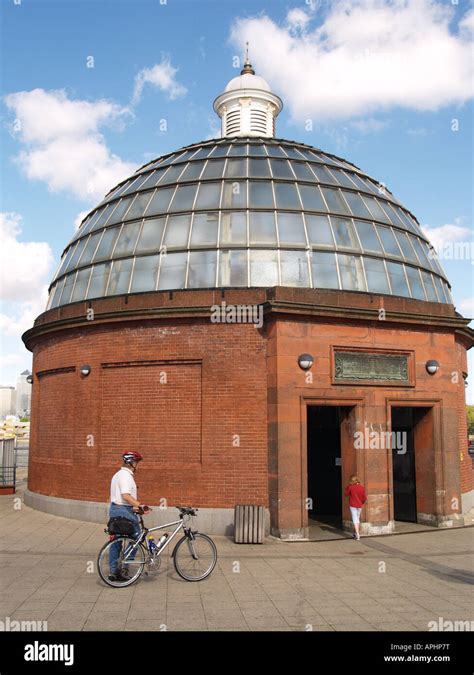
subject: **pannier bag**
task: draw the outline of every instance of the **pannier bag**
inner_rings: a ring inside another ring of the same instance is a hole
[[[129,519],[121,516],[117,516],[109,519],[107,526],[107,530],[109,534],[124,535],[128,536],[133,537],[135,530],[135,523]]]

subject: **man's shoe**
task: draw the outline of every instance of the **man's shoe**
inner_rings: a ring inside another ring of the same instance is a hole
[[[113,582],[120,582],[129,581],[129,577],[119,572],[109,575],[108,579]]]

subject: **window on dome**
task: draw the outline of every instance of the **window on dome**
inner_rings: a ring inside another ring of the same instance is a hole
[[[288,209],[301,210],[302,206],[299,197],[295,184],[291,183],[276,183],[275,181],[274,186],[276,202],[276,207],[280,209]]]
[[[315,182],[315,178],[309,167],[307,163],[301,162],[292,162],[292,168],[298,180],[307,181],[313,183]]]
[[[228,159],[226,164],[224,177],[228,179],[231,178],[240,177],[245,178],[247,175],[247,159]]]
[[[381,222],[390,224],[390,220],[383,210],[378,202],[375,198],[364,195],[363,198],[364,201],[370,210],[374,219]]]
[[[71,297],[72,291],[76,276],[76,272],[75,272],[66,276],[64,285],[60,301],[61,305],[69,303]]]
[[[437,296],[432,277],[431,273],[421,270],[421,274],[428,301],[437,302]]]
[[[339,284],[335,254],[327,252],[313,251],[310,258],[312,271],[313,283],[313,288],[320,288],[339,289]]]
[[[341,186],[353,189],[357,186],[350,180],[346,173],[340,169],[332,168],[332,172]]]
[[[411,290],[412,297],[418,299],[425,300],[425,295],[421,281],[420,277],[420,273],[419,269],[410,266],[406,266],[406,270],[409,283]]]
[[[198,184],[193,184],[191,185],[180,185],[178,186],[168,209],[170,213],[184,211],[188,211],[192,210]]]
[[[439,301],[443,303],[447,302],[445,296],[444,291],[443,284],[441,280],[438,276],[434,275],[433,274],[434,282],[438,295]]]
[[[98,244],[99,240],[103,233],[99,232],[92,235],[89,239],[81,257],[78,263],[81,267],[90,263],[93,257]]]
[[[185,215],[173,216],[169,216],[166,226],[163,242],[163,246],[165,249],[172,248],[186,248],[188,243],[191,216],[189,213]]]
[[[134,265],[130,292],[135,292],[154,291],[156,287],[156,283],[160,260],[160,255],[154,255],[150,256],[137,257]]]
[[[237,245],[247,245],[247,216],[246,212],[234,212],[230,213],[222,212],[221,215],[220,242],[220,246]]]
[[[253,156],[262,156],[266,157],[267,155],[265,148],[263,144],[259,144],[251,143],[249,145],[249,154]]]
[[[91,272],[91,268],[90,267],[78,271],[74,288],[71,298],[71,302],[81,301],[84,299],[89,279]]]
[[[376,225],[376,228],[383,245],[386,254],[392,256],[401,257],[401,253],[392,231],[390,228]]]
[[[235,180],[234,182],[224,182],[223,185],[222,201],[221,208],[225,209],[230,208],[247,208],[247,182],[242,180],[242,181]]]
[[[361,257],[338,254],[338,260],[340,275],[341,277],[342,289],[346,290],[367,291],[363,270]]]
[[[155,250],[159,252],[161,244],[166,218],[162,217],[163,218],[152,219],[144,221],[136,249],[136,254]]]
[[[286,286],[309,287],[310,283],[309,278],[308,255],[307,251],[296,251],[280,250],[281,281],[281,285]]]
[[[126,220],[133,220],[142,218],[144,212],[145,212],[149,202],[150,202],[153,193],[151,191],[143,193],[137,194],[135,198],[126,215]]]
[[[394,234],[405,258],[407,261],[417,263],[417,258],[409,240],[409,237],[406,232],[394,230]]]
[[[316,164],[311,164],[311,168],[319,182],[329,184],[336,185],[338,184],[336,180],[329,170],[324,166]]]
[[[103,235],[94,257],[94,263],[101,260],[110,259],[116,240],[122,226],[114,226],[116,227],[109,228],[103,231]]]
[[[117,205],[117,201],[112,204],[108,204],[100,213],[100,215],[94,223],[91,228],[91,230],[99,229],[100,227],[104,226],[113,211]]]
[[[113,257],[115,258],[120,256],[129,255],[133,253],[138,236],[141,224],[141,222],[132,222],[124,225],[122,229],[113,253]]]
[[[285,151],[288,156],[292,159],[296,159],[298,160],[302,159],[302,155],[299,153],[297,149],[287,146],[285,146]]]
[[[314,246],[329,246],[334,249],[334,240],[328,218],[327,216],[319,215],[313,215],[305,214],[306,228],[308,233],[309,243]]]
[[[249,208],[274,208],[274,202],[272,186],[271,182],[263,182],[249,181]]]
[[[60,298],[62,289],[64,282],[64,278],[62,280],[56,283],[51,289],[48,302],[47,309],[51,309],[57,307],[59,303]]]
[[[306,248],[307,244],[303,220],[301,213],[286,213],[278,212],[277,215],[279,238],[280,245],[283,244],[290,244],[304,247]]]
[[[221,184],[219,181],[215,183],[200,183],[197,197],[194,208],[197,210],[215,209],[219,208],[221,188]]]
[[[163,185],[172,183],[177,182],[180,175],[183,171],[184,167],[182,164],[179,164],[174,166],[170,166],[164,175],[160,182],[160,185]]]
[[[298,184],[298,188],[302,199],[304,210],[313,211],[318,211],[327,212],[327,208],[322,198],[320,190],[316,185],[313,186]]]
[[[286,158],[286,155],[280,147],[276,145],[267,144],[266,146],[268,155],[271,157],[282,158]]]
[[[148,173],[146,179],[140,186],[141,190],[146,190],[144,189],[155,187],[161,177],[163,173],[164,172],[158,171],[152,171],[149,175]]]
[[[107,296],[128,293],[129,291],[130,277],[132,269],[133,257],[121,260],[114,260],[113,263],[107,292]]]
[[[211,148],[207,146],[202,148],[201,148],[196,152],[192,156],[192,162],[196,161],[197,160],[206,159],[209,155],[212,150],[212,146]]]
[[[403,264],[387,261],[386,263],[391,285],[393,295],[399,296],[410,297],[410,294]]]
[[[67,252],[63,258],[62,262],[57,274],[57,277],[61,276],[67,269],[69,265],[69,263],[74,253],[75,249],[77,246],[77,242],[74,242],[69,248]]]
[[[248,275],[247,250],[222,250],[219,254],[219,273],[218,286],[248,286]]]
[[[223,157],[227,156],[230,146],[228,145],[219,145],[221,146],[217,146],[212,154],[212,158]]]
[[[279,179],[287,179],[294,180],[295,178],[293,173],[291,170],[288,160],[283,160],[273,159],[270,160],[272,173],[273,177]]]
[[[412,242],[419,259],[421,265],[430,268],[431,266],[424,248],[423,247],[421,241],[417,237],[413,237]]]
[[[170,253],[161,256],[161,262],[158,287],[158,290],[175,289],[181,289],[185,287],[185,281],[188,252],[179,252],[177,253]]]
[[[249,159],[249,178],[269,178],[271,177],[269,165],[267,159]]]
[[[276,250],[272,251],[266,250],[250,249],[250,285],[254,287],[257,286],[275,286],[279,285],[278,270],[278,259]]]
[[[387,276],[383,260],[366,257],[363,259],[367,281],[368,289],[369,292],[374,292],[378,293],[389,294],[390,292]]]
[[[134,197],[129,197],[121,199],[116,205],[116,208],[110,216],[107,222],[108,225],[118,223],[123,221],[126,214]]]
[[[131,192],[135,192],[142,188],[142,186],[148,178],[148,174],[146,173],[138,176],[137,179],[124,190],[122,191],[121,196],[127,195]]]
[[[216,275],[217,251],[208,251],[190,252],[189,268],[187,284],[187,288],[214,288],[216,283]]]
[[[249,216],[250,244],[270,244],[276,246],[277,243],[276,236],[275,217],[274,212],[254,212],[250,211]]]
[[[356,193],[347,191],[343,191],[344,196],[353,215],[364,218],[368,218],[371,219],[372,217],[369,211],[359,195]]]
[[[208,160],[202,176],[200,180],[209,179],[216,179],[222,177],[224,168],[225,160],[221,159],[219,160]]]
[[[111,261],[94,266],[92,269],[92,273],[86,298],[89,299],[99,297],[104,297],[106,293],[108,279],[111,267]]]
[[[373,223],[355,220],[355,225],[364,251],[372,252],[383,253],[382,247],[380,241],[377,236]]]
[[[206,245],[215,246],[217,245],[218,223],[218,215],[217,211],[212,213],[195,213],[193,221],[191,235],[191,246],[199,246]]]
[[[184,181],[197,180],[202,172],[204,165],[204,161],[200,161],[196,162],[189,162],[180,178],[180,182]]]
[[[148,217],[154,215],[160,215],[167,212],[170,200],[176,188],[160,188],[157,189],[144,214],[144,216]]]
[[[331,222],[336,242],[338,248],[348,248],[360,250],[360,246],[357,237],[352,220],[338,218],[331,216]]]
[[[340,190],[333,189],[329,188],[320,188],[325,198],[330,213],[336,213],[341,214],[350,215],[348,207],[345,201],[343,200],[342,195]]]
[[[236,156],[246,156],[248,153],[248,145],[245,143],[235,143],[231,145],[229,152],[229,157]]]
[[[384,210],[388,215],[393,224],[406,229],[406,225],[401,219],[398,214],[390,203],[384,201],[383,204]]]
[[[89,238],[88,235],[82,239],[78,241],[73,254],[69,260],[68,264],[66,266],[64,271],[67,272],[75,268]]]

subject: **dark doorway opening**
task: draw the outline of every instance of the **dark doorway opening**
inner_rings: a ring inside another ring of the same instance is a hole
[[[394,513],[394,521],[417,522],[417,484],[424,481],[431,494],[432,489],[428,488],[428,480],[433,470],[434,459],[432,455],[433,439],[433,432],[431,418],[431,408],[405,406],[407,407],[392,407],[391,414],[392,443],[393,491]],[[426,473],[424,480],[421,474],[417,476],[417,470]]]
[[[309,405],[307,409],[307,447],[308,469],[308,493],[309,503],[308,514],[310,527],[316,521],[335,528],[342,528],[342,480],[341,423],[350,408],[338,406]]]

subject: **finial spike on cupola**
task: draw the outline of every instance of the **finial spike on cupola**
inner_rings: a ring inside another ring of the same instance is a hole
[[[239,76],[233,78],[227,85],[224,92],[217,97],[214,102],[214,109],[222,121],[221,133],[222,137],[273,137],[275,133],[275,119],[284,106],[278,95],[272,93],[268,83],[261,77],[256,75],[249,58],[247,41],[245,62]]]
[[[249,42],[246,42],[246,56],[243,69],[241,71],[241,75],[248,74],[250,74],[255,75],[255,71],[252,66],[252,65],[249,60],[248,47],[249,49]]]

